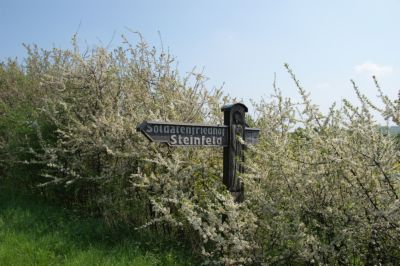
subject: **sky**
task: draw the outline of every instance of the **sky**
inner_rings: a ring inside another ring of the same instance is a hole
[[[284,63],[288,63],[315,103],[325,110],[335,101],[340,104],[341,98],[356,99],[349,79],[355,80],[362,92],[378,104],[377,93],[371,76],[376,75],[384,92],[392,98],[396,98],[400,89],[400,0],[313,0],[267,0],[263,1],[247,0],[204,0],[200,1],[166,0],[129,1],[81,0],[0,0],[0,61],[12,56],[22,59],[27,55],[21,43],[35,44],[43,48],[69,48],[72,35],[77,32],[81,43],[88,46],[101,45],[112,47],[121,44],[121,34],[126,35],[133,43],[139,39],[129,31],[139,31],[151,46],[168,48],[178,61],[180,73],[189,72],[195,67],[209,78],[206,84],[209,89],[223,87],[224,92],[248,104],[250,99],[257,101],[263,98],[268,99],[273,92],[272,84],[275,76],[277,85],[285,96],[300,99],[297,90],[284,67]]]

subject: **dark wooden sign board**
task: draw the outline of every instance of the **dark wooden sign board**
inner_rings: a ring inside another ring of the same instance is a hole
[[[165,143],[171,146],[207,146],[228,147],[228,126],[222,125],[217,126],[209,125],[196,124],[163,122],[145,121],[139,125],[137,129],[141,132],[151,141]],[[255,144],[257,141],[259,129],[245,127],[245,138],[247,144]]]
[[[236,103],[237,104],[228,105],[221,108],[224,113],[224,125],[210,125],[146,121],[137,126],[137,131],[141,132],[151,141],[168,144],[170,146],[188,146],[211,147],[223,147],[223,181],[238,203],[244,201],[244,187],[238,174],[244,173],[244,154],[245,145],[256,144],[258,140],[259,133],[259,129],[247,127],[245,120],[245,114],[248,110],[244,104]],[[244,140],[245,144],[240,141],[238,137]]]

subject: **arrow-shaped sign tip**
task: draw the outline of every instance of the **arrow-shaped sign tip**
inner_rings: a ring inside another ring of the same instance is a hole
[[[145,121],[143,122],[137,126],[136,130],[138,131],[136,132],[142,132],[147,124],[147,121]]]

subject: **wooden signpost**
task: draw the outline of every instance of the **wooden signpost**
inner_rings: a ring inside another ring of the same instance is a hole
[[[210,125],[177,123],[144,121],[136,129],[141,132],[151,141],[165,143],[171,146],[188,146],[211,147],[223,147],[223,182],[234,197],[237,203],[244,201],[244,187],[239,175],[244,173],[244,153],[245,145],[252,144],[257,143],[259,133],[259,129],[253,128],[248,128],[245,119],[245,114],[248,110],[245,104],[237,103],[231,105],[223,106],[220,110],[224,112],[224,125]],[[240,143],[239,137],[244,140],[245,144]]]

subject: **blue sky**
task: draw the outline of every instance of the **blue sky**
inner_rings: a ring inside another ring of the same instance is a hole
[[[272,94],[272,83],[276,72],[278,85],[286,96],[298,98],[297,92],[283,66],[288,62],[316,103],[326,110],[331,103],[344,98],[355,99],[349,79],[354,79],[365,94],[372,98],[377,94],[370,75],[377,75],[384,91],[391,97],[396,97],[400,88],[400,0],[342,0],[330,1],[290,0],[240,1],[236,0],[170,1],[152,0],[144,1],[100,0],[96,1],[72,0],[68,1],[42,0],[33,1],[11,0],[0,0],[0,59],[11,57],[24,58],[25,52],[22,43],[35,44],[44,48],[58,47],[65,48],[69,47],[71,36],[77,31],[81,41],[90,45],[102,43],[116,45],[121,41],[120,34],[126,34],[134,43],[138,37],[128,32],[126,28],[139,31],[152,46],[160,47],[159,31],[164,44],[177,58],[181,72],[189,71],[195,66],[210,78],[207,84],[209,88],[218,87],[225,83],[224,90],[232,96],[243,99],[246,104],[250,98],[257,100]]]

